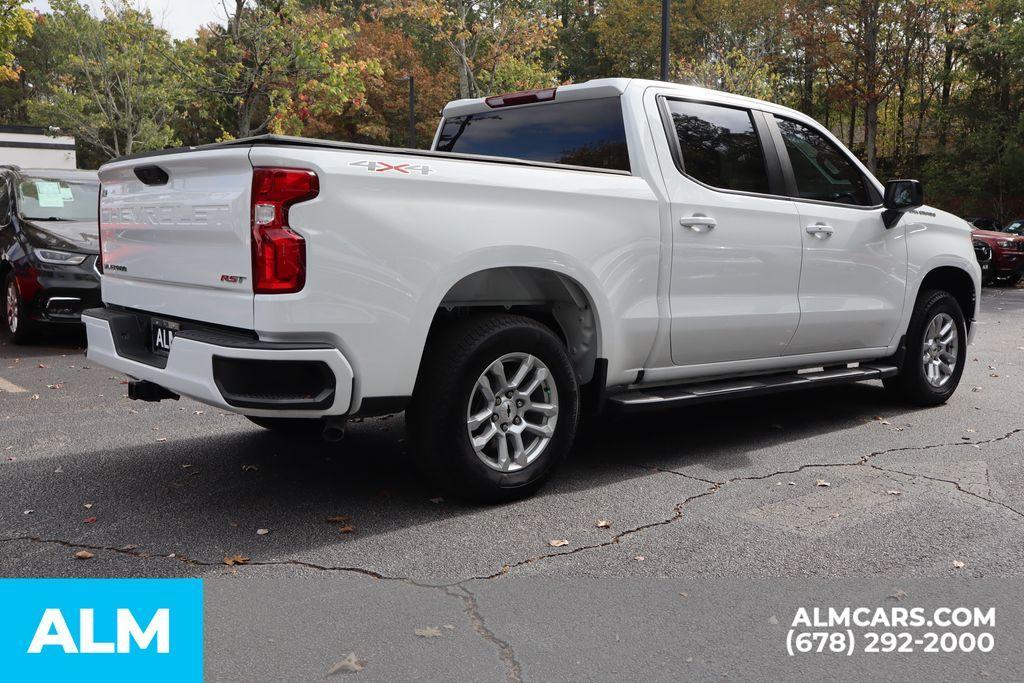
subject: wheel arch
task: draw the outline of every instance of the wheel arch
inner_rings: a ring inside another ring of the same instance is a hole
[[[449,287],[437,305],[428,333],[428,340],[441,327],[455,318],[492,311],[512,312],[535,319],[551,328],[564,342],[580,384],[586,384],[594,378],[597,362],[603,352],[601,318],[597,304],[585,286],[572,276],[549,268],[534,266],[512,265],[483,268],[465,275]]]
[[[974,280],[969,272],[959,267],[950,265],[940,265],[928,271],[921,280],[915,300],[926,290],[935,289],[946,291],[957,300],[964,315],[966,327],[969,333],[974,318],[978,296]]]

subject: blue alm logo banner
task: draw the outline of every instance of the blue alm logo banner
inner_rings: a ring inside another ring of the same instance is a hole
[[[62,679],[91,680],[198,681],[203,679],[203,593],[201,579],[0,579],[0,679],[14,681],[45,681]]]

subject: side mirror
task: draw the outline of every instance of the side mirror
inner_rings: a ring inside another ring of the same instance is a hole
[[[919,180],[901,179],[899,180],[891,180],[886,184],[883,204],[885,209],[881,216],[887,230],[894,227],[903,213],[918,208],[923,205],[923,188]]]

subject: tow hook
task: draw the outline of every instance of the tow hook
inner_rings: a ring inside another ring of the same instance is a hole
[[[131,380],[128,384],[128,399],[150,402],[158,402],[167,399],[176,400],[180,399],[179,395],[168,390],[163,387],[151,382],[143,380]]]
[[[345,431],[346,419],[337,417],[333,417],[324,419],[324,427],[322,432],[322,436],[325,441],[332,442],[339,442],[344,438],[346,430]]]

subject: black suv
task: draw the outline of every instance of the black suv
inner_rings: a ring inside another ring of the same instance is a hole
[[[23,343],[44,326],[73,323],[80,324],[80,311],[101,304],[99,275],[96,268],[99,241],[97,220],[99,182],[96,172],[70,170],[22,169],[12,166],[0,166],[0,282],[3,286],[1,314],[14,342]]]

